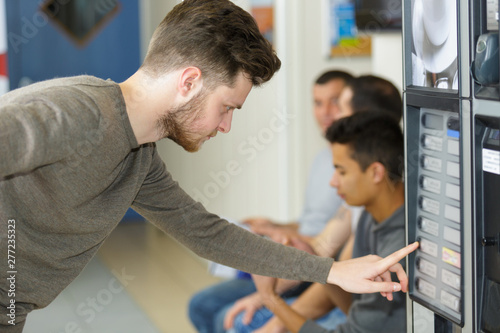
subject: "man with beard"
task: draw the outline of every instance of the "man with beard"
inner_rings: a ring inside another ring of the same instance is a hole
[[[21,332],[29,312],[46,306],[79,274],[131,206],[150,222],[205,258],[249,272],[291,279],[335,283],[350,291],[365,292],[389,292],[405,288],[407,279],[398,261],[416,248],[410,246],[385,259],[369,257],[347,263],[339,263],[265,240],[225,221],[207,211],[184,192],[172,178],[158,155],[154,142],[168,137],[189,151],[196,151],[207,140],[218,132],[227,133],[230,129],[233,110],[242,106],[251,88],[269,80],[280,67],[280,62],[270,45],[259,32],[256,23],[248,13],[226,0],[185,0],[171,11],[155,31],[143,65],[134,75],[121,84],[88,76],[56,79],[38,83],[3,95],[0,99],[0,219],[0,332]],[[388,269],[398,272],[400,283],[390,281]],[[16,262],[8,260],[14,250]]]

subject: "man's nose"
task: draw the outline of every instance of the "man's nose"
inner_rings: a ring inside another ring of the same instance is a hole
[[[219,126],[218,130],[223,133],[227,133],[230,131],[231,127],[233,112],[232,110],[225,114]]]
[[[332,176],[332,177],[330,181],[330,186],[331,186],[335,188],[337,188],[339,183],[338,184],[338,179],[337,172],[335,171]]]

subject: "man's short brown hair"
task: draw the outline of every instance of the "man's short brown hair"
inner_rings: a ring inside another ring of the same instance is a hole
[[[251,81],[253,85],[257,86],[270,80],[274,74],[280,67],[281,63],[270,43],[262,36],[254,19],[249,13],[227,0],[185,0],[170,11],[154,32],[145,60],[142,67],[146,72],[153,76],[159,76],[165,73],[185,67],[192,66],[200,69],[207,85],[211,87],[222,84],[232,87],[238,73],[243,72]]]

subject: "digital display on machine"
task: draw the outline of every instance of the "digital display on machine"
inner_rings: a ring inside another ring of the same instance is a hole
[[[418,154],[418,169],[412,169],[408,178],[407,188],[416,202],[408,202],[412,207],[412,216],[408,216],[408,226],[420,245],[414,256],[410,257],[409,267],[412,277],[410,281],[410,297],[445,318],[457,323],[461,323],[463,294],[462,287],[462,217],[461,213],[460,122],[456,112],[420,108],[414,111],[418,112],[419,128],[409,141],[416,145],[407,149]]]
[[[443,120],[444,122],[443,116],[439,115],[431,114],[426,114],[422,116],[422,122],[423,126],[430,129],[441,130],[443,126]]]

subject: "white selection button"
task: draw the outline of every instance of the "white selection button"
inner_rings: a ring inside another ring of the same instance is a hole
[[[435,215],[440,215],[440,202],[432,199],[427,198],[422,196],[419,200],[420,206],[421,209],[427,212],[431,213]]]
[[[416,266],[419,271],[433,278],[437,278],[437,265],[419,257],[419,258],[416,259]]]
[[[459,291],[461,290],[461,280],[459,275],[451,272],[445,269],[442,269],[441,274],[441,278],[442,282],[451,287]]]
[[[436,287],[432,284],[420,278],[419,277],[416,281],[416,287],[418,291],[424,295],[433,299],[437,298],[436,297]]]
[[[446,171],[447,175],[448,175],[455,178],[460,178],[460,166],[458,163],[449,161],[447,162]]]
[[[448,183],[447,182],[445,192],[447,197],[448,197],[455,200],[460,201],[460,186]]]
[[[420,184],[422,188],[422,189],[438,194],[442,193],[441,192],[441,181],[430,177],[424,176],[423,175],[420,179]]]
[[[422,155],[421,160],[421,166],[426,170],[432,171],[434,172],[441,173],[442,171],[442,160],[438,158],[432,157],[426,155]]]
[[[460,312],[460,298],[444,290],[442,290],[441,293],[441,303],[451,309],[457,312]]]
[[[443,149],[443,139],[439,137],[428,135],[423,135],[422,138],[422,145],[424,148],[432,150],[441,152]]]
[[[448,140],[448,145],[447,149],[448,153],[452,155],[458,156],[460,155],[459,146],[459,141],[457,140]]]
[[[438,223],[426,218],[422,217],[421,216],[418,220],[418,225],[420,229],[421,230],[426,233],[430,234],[437,237],[439,236],[439,225]]]
[[[445,205],[444,214],[445,218],[457,223],[460,223],[460,209],[457,207],[452,206],[448,205]]]
[[[444,240],[445,240],[456,245],[460,246],[461,242],[461,235],[459,230],[454,229],[447,226],[445,226],[443,230],[443,236]]]
[[[437,244],[426,239],[422,239],[422,238],[418,241],[420,242],[420,246],[419,248],[422,252],[432,256],[435,257],[439,256],[438,255],[438,246]]]

